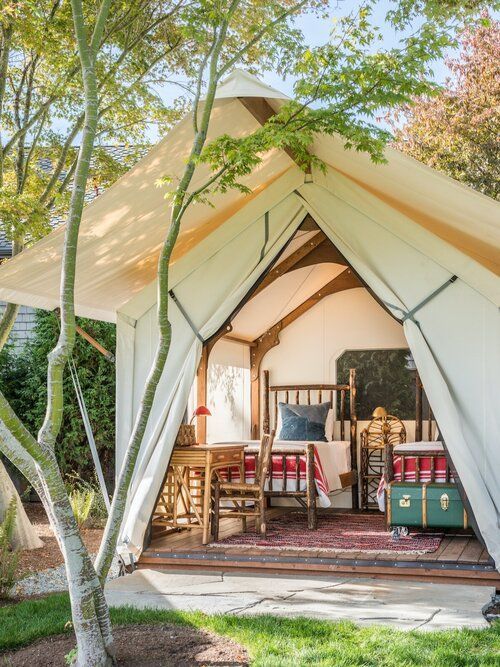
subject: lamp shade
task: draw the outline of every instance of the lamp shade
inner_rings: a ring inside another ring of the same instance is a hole
[[[206,406],[202,405],[201,405],[196,408],[196,409],[194,413],[194,416],[211,416],[211,412],[210,411]]]

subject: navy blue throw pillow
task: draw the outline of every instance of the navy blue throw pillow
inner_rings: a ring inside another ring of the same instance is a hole
[[[281,428],[279,436],[279,440],[298,441],[326,441],[325,432],[325,424],[328,413],[331,406],[330,402],[313,405],[306,405],[288,404],[279,402],[279,407],[281,418]]]

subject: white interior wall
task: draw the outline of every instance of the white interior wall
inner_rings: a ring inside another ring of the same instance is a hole
[[[207,400],[212,416],[207,418],[207,442],[249,439],[250,430],[250,348],[242,344],[222,339],[214,347],[209,360],[207,383]]]
[[[280,344],[269,351],[263,361],[261,370],[269,369],[271,384],[293,384],[336,383],[336,360],[346,349],[375,349],[408,347],[401,325],[386,313],[364,288],[358,288],[328,296],[280,333]],[[211,355],[208,374],[208,404],[213,416],[207,420],[207,437],[209,442],[250,438],[250,369],[249,347],[223,339],[215,345]],[[350,506],[350,489],[334,497],[334,507]],[[414,439],[414,422],[405,422],[409,441]],[[361,420],[358,424],[358,438],[368,422]]]
[[[271,384],[295,384],[336,383],[336,361],[346,349],[375,349],[408,347],[401,325],[388,315],[364,288],[357,288],[331,295],[322,300],[280,334],[280,345],[270,350],[263,361],[262,368],[269,370]],[[351,494],[350,489],[342,493],[337,493],[333,499],[333,507],[351,507]],[[414,431],[414,423],[405,422],[409,438],[413,439]],[[362,430],[367,426],[368,422],[358,421],[358,441]]]

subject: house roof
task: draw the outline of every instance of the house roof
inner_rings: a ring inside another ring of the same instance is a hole
[[[169,225],[170,205],[165,199],[165,190],[157,187],[158,178],[168,175],[176,179],[182,172],[192,140],[192,122],[189,114],[181,121],[129,171],[110,188],[86,207],[82,221],[79,241],[75,300],[78,314],[113,321],[118,311],[155,279],[158,256]],[[311,150],[327,164],[330,176],[335,173],[353,185],[351,205],[362,207],[369,199],[371,208],[397,213],[399,220],[409,220],[444,240],[458,253],[454,268],[466,272],[474,266],[479,288],[490,281],[484,275],[500,275],[500,232],[498,203],[392,149],[387,150],[387,164],[375,166],[364,153],[345,150],[341,137],[316,137]],[[305,177],[289,155],[282,151],[273,150],[263,156],[262,162],[244,181],[251,194],[234,191],[213,195],[211,205],[201,203],[194,205],[186,212],[172,260],[173,266],[221,226],[245,211],[251,216],[261,205],[270,207],[301,186]],[[0,267],[0,298],[47,309],[55,308],[59,301],[59,283],[64,227],[60,227],[36,244]],[[245,102],[245,98],[262,98],[275,110],[287,97],[245,72],[236,69],[220,86],[210,122],[208,141],[224,133],[242,137],[259,128],[259,123]],[[198,165],[193,179],[192,189],[204,183],[210,173],[206,165]],[[325,176],[314,172],[311,179],[320,186]]]
[[[149,146],[125,145],[102,145],[98,147],[110,157],[119,163],[124,164],[138,160],[148,152]],[[12,242],[7,237],[4,231],[0,229],[0,260],[6,258],[11,257],[12,247]],[[47,174],[51,174],[53,169],[53,163],[50,157],[43,157],[38,160],[38,168]],[[93,187],[90,187],[85,194],[85,202],[88,204],[93,201],[96,197],[103,193],[105,189],[100,185],[97,190]],[[51,227],[54,229],[65,222],[60,216],[53,216],[50,221]],[[62,181],[67,174],[64,170],[58,178]],[[94,161],[91,161],[91,170],[94,165]]]

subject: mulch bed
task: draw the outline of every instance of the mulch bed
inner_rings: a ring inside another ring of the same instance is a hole
[[[41,503],[25,503],[24,507],[30,520],[34,526],[40,538],[44,544],[43,548],[20,552],[19,559],[19,565],[17,574],[18,578],[23,577],[48,568],[58,567],[64,563],[63,558],[49,523],[48,519]],[[101,528],[87,528],[82,530],[83,539],[90,553],[94,553],[98,551],[103,531]]]
[[[408,536],[396,539],[386,530],[384,515],[365,515],[344,513],[336,515],[319,515],[318,520],[318,529],[308,530],[306,513],[293,512],[273,519],[268,522],[266,540],[253,531],[233,535],[207,546],[211,547],[236,546],[272,549],[290,549],[328,552],[349,551],[357,552],[417,554],[432,553],[438,549],[443,537],[443,533],[431,533],[412,528]]]
[[[163,625],[133,625],[114,629],[114,637],[117,650],[117,664],[126,667],[190,667],[194,665],[229,667],[235,665],[249,665],[249,658],[245,648],[227,638],[188,626],[167,624]],[[16,651],[0,655],[0,663],[15,667],[61,667],[66,664],[64,657],[75,647],[75,639],[70,635],[60,635],[43,639]]]

